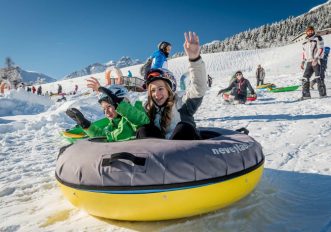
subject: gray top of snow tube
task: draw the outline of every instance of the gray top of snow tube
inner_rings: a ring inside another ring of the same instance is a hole
[[[153,139],[135,140],[109,143],[101,142],[96,139],[81,140],[71,145],[61,148],[56,165],[56,178],[65,185],[82,189],[107,189],[114,190],[137,189],[151,189],[163,186],[184,186],[210,183],[210,181],[218,182],[229,177],[240,176],[263,164],[264,158],[261,145],[248,135],[234,131],[217,128],[199,128],[204,138],[210,138],[202,140],[173,140]]]

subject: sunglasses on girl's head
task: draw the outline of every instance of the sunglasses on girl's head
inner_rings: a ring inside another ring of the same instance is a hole
[[[156,77],[160,77],[163,75],[161,73],[157,72],[152,72],[147,76],[147,80],[148,79]]]

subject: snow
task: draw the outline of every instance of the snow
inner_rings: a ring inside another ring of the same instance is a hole
[[[54,174],[57,155],[60,148],[68,143],[60,137],[59,132],[74,125],[73,121],[64,114],[67,107],[78,107],[90,120],[96,120],[103,116],[94,93],[87,95],[86,80],[88,76],[42,85],[44,91],[56,92],[58,83],[62,84],[65,93],[73,91],[75,83],[80,87],[77,95],[66,95],[67,102],[57,102],[58,97],[48,97],[33,95],[22,90],[6,92],[0,99],[0,218],[0,231],[326,231],[331,231],[331,102],[331,98],[319,99],[317,90],[312,91],[312,99],[304,101],[296,101],[301,95],[300,90],[286,93],[272,93],[258,90],[258,100],[245,105],[230,105],[223,102],[220,97],[216,97],[218,91],[227,86],[231,75],[237,70],[243,70],[244,75],[255,85],[254,71],[259,63],[266,69],[266,81],[281,86],[298,84],[302,74],[300,64],[301,44],[292,44],[284,47],[247,51],[227,52],[202,55],[209,73],[213,78],[213,86],[208,90],[201,106],[195,116],[198,126],[236,129],[244,126],[248,128],[251,136],[261,143],[266,158],[264,175],[261,182],[252,194],[239,202],[218,211],[196,217],[162,222],[125,222],[95,218],[72,206],[63,196],[56,184]],[[188,67],[187,56],[169,60],[169,67],[179,79]],[[146,100],[145,93],[130,93],[131,100]],[[134,75],[138,75],[140,65],[121,69],[124,74],[129,68]],[[331,95],[330,69],[326,80],[327,90]],[[93,75],[104,84],[104,73]],[[331,35],[323,37],[326,45],[331,44]]]

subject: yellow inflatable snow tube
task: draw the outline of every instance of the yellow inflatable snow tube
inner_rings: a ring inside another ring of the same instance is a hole
[[[57,181],[64,195],[73,205],[86,211],[90,214],[99,217],[119,220],[140,221],[149,221],[175,219],[197,215],[213,211],[230,205],[251,193],[260,181],[263,171],[264,160],[250,171],[240,176],[238,176],[215,183],[207,184],[203,184],[199,186],[170,189],[158,192],[146,192],[142,191],[139,193],[116,193],[104,191],[86,190],[78,189],[66,186],[59,181]]]

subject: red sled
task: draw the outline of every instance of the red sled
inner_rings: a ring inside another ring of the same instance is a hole
[[[247,96],[247,101],[255,101],[257,99],[257,95],[249,95],[251,96]]]
[[[257,95],[248,95],[246,99],[248,101],[255,101],[257,99]],[[225,92],[222,96],[224,97],[222,98],[226,101],[230,101],[234,99],[230,99],[230,94],[226,93]]]

